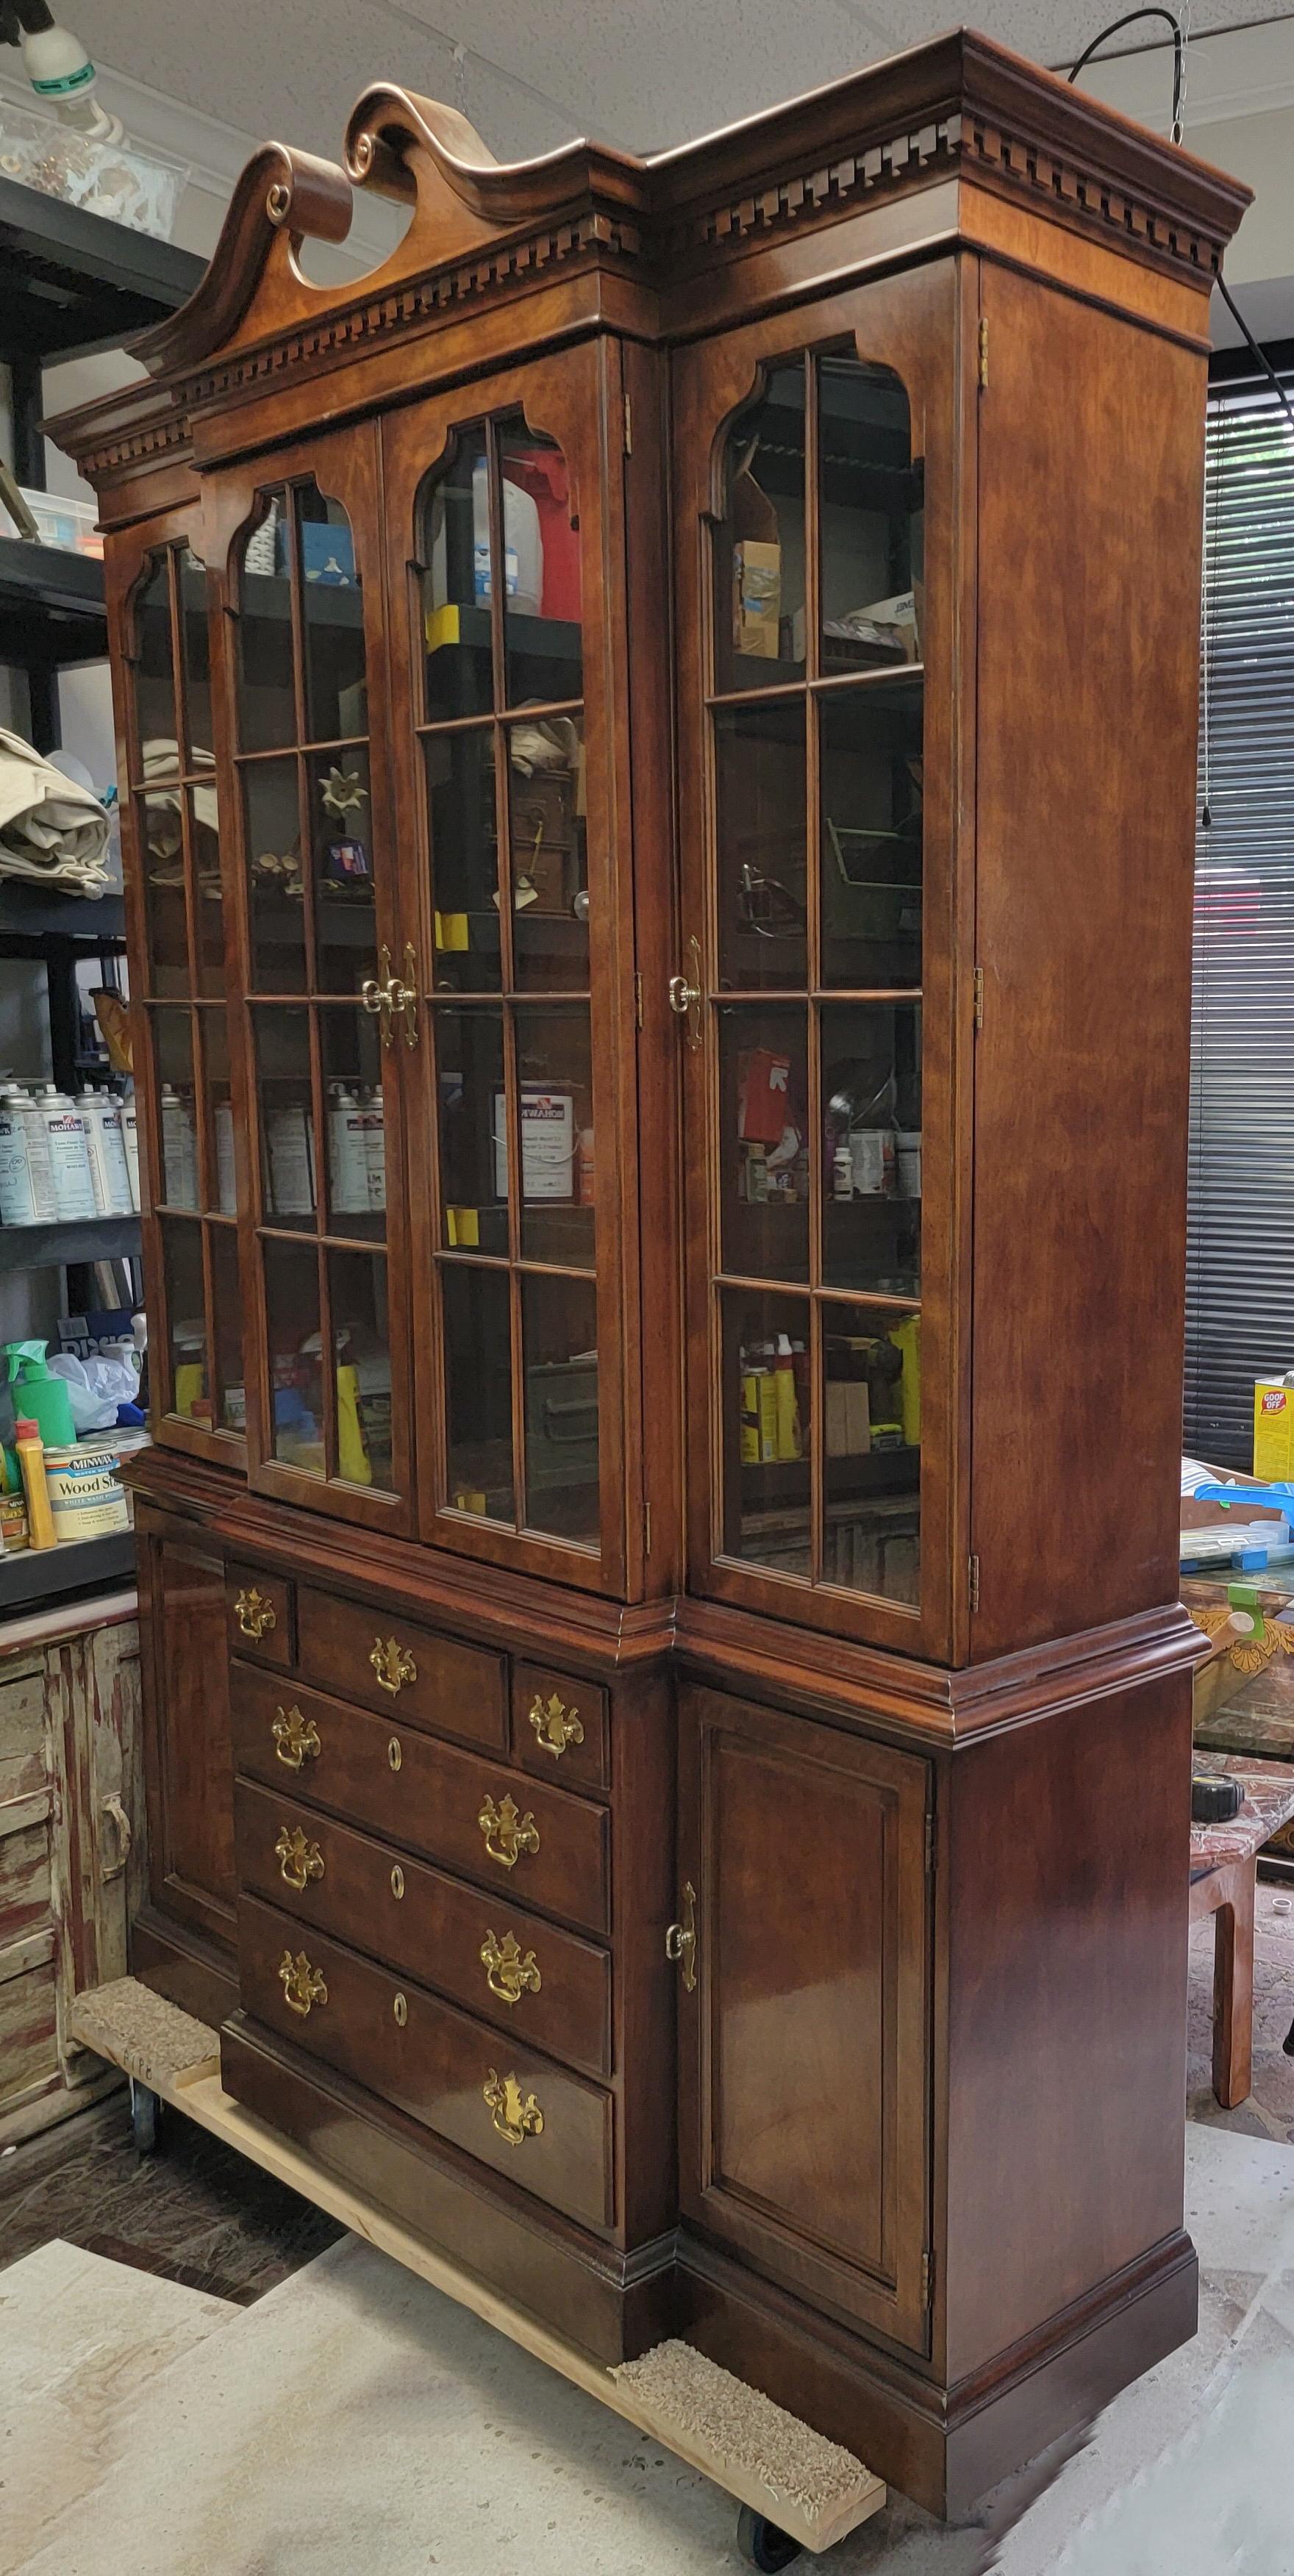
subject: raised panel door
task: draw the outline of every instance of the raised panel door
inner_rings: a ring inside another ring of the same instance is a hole
[[[696,1944],[684,1944],[680,1998],[681,2206],[705,2233],[796,2293],[920,2348],[927,2332],[924,2253],[928,2244],[929,1888],[926,1859],[931,1774],[925,1761],[844,1732],[686,1684],[681,1694],[681,1922]]]

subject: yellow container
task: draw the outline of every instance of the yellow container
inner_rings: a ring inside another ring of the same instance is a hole
[[[1294,1480],[1294,1383],[1287,1383],[1283,1377],[1269,1376],[1255,1380],[1254,1408],[1253,1475],[1260,1483]]]

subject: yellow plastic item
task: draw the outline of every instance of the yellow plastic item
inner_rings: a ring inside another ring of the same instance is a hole
[[[468,917],[466,913],[436,911],[434,933],[436,949],[440,952],[466,952],[469,947],[469,934]]]
[[[52,1548],[57,1542],[45,1471],[44,1450],[37,1424],[24,1417],[15,1423],[15,1449],[19,1464],[27,1506],[29,1542],[32,1549]]]
[[[448,1243],[452,1248],[475,1248],[479,1246],[479,1212],[475,1207],[449,1206],[446,1210],[446,1220]]]
[[[1283,1379],[1269,1377],[1255,1380],[1254,1400],[1253,1475],[1259,1482],[1284,1482],[1294,1478],[1294,1385],[1286,1384]]]
[[[372,1484],[372,1468],[364,1440],[359,1410],[357,1369],[352,1365],[339,1365],[336,1372],[338,1475],[347,1481],[366,1486]]]
[[[458,603],[449,603],[425,612],[425,633],[428,652],[433,652],[446,645],[459,643],[460,637],[460,611]]]
[[[205,1368],[202,1362],[181,1363],[175,1370],[174,1397],[174,1411],[185,1418],[191,1416],[196,1402],[202,1399],[205,1389]]]
[[[900,1386],[903,1440],[907,1446],[917,1447],[920,1439],[921,1383],[921,1318],[913,1315],[889,1333],[888,1338],[902,1352],[903,1368]]]

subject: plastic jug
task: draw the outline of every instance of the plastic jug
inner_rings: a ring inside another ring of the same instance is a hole
[[[37,1422],[44,1445],[67,1446],[76,1440],[76,1430],[67,1384],[59,1377],[51,1376],[46,1363],[47,1344],[43,1339],[4,1344],[8,1381],[13,1394],[14,1410]]]

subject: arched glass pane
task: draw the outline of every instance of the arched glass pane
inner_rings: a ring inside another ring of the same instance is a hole
[[[715,687],[720,693],[764,688],[801,679],[805,666],[805,372],[803,359],[770,371],[765,387],[735,420],[726,444],[724,514],[715,531]]]
[[[501,585],[504,620],[506,703],[513,708],[532,702],[571,702],[582,697],[582,601],[580,544],[568,469],[557,441],[529,428],[520,413],[499,424],[500,523],[504,555],[504,579]]]
[[[281,489],[261,493],[256,517],[239,548],[236,696],[239,750],[250,751],[290,745],[296,740],[296,700],[292,629],[287,494]]]
[[[179,774],[179,758],[173,663],[173,635],[168,551],[156,551],[135,594],[135,642],[134,686],[137,741],[137,775],[142,778]]]
[[[445,723],[489,711],[493,703],[490,601],[492,578],[486,442],[482,427],[460,431],[443,460],[424,481],[417,511],[417,550],[420,563],[425,662],[425,716],[428,723]]]
[[[818,362],[819,537],[822,672],[913,664],[921,659],[922,563],[922,473],[912,461],[909,400],[902,384],[890,370],[845,358],[824,358]]]
[[[344,505],[310,485],[297,490],[294,497],[299,560],[305,691],[306,739],[319,744],[366,736],[368,727],[362,591],[352,531]]]

